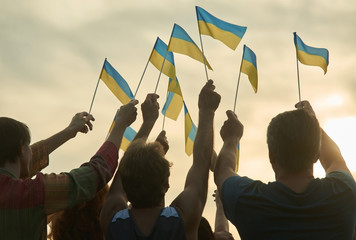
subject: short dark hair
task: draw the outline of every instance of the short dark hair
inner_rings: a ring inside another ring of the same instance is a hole
[[[141,140],[136,140],[131,143],[120,162],[118,171],[122,181],[123,187],[127,195],[128,200],[130,201],[133,207],[138,208],[154,207],[159,205],[164,197],[166,191],[168,187],[168,180],[170,173],[170,169],[171,163],[166,160],[164,156],[164,151],[161,145],[156,142],[147,144]]]
[[[267,130],[267,142],[269,151],[277,165],[284,170],[295,173],[305,170],[316,161],[319,155],[321,133],[319,123],[316,117],[306,110],[304,109],[296,109],[298,110],[289,111],[279,114],[271,120]]]
[[[29,128],[23,123],[8,117],[0,117],[0,166],[3,166],[7,162],[15,162],[15,158],[21,155],[21,148],[24,144],[29,143],[31,139],[30,136]]]

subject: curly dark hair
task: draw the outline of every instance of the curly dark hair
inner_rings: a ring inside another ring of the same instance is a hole
[[[132,142],[125,153],[119,165],[118,171],[122,181],[123,187],[127,195],[128,200],[129,200],[134,208],[144,208],[158,206],[164,198],[165,194],[169,187],[168,180],[170,173],[170,169],[171,163],[166,160],[164,156],[164,151],[161,144],[155,142],[146,144],[145,141],[137,140]]]
[[[105,201],[107,193],[109,189],[108,185],[107,185],[97,193],[94,198],[88,201],[79,204],[71,208],[53,214],[48,217],[50,232],[47,238],[53,240],[70,240],[74,239],[79,240],[104,240],[104,235],[100,223],[100,212]]]

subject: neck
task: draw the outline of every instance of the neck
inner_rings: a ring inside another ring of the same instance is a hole
[[[288,172],[281,170],[275,172],[276,181],[278,181],[282,183],[295,192],[300,193],[304,192],[306,189],[311,180],[314,179],[313,172],[313,166],[310,166],[312,167],[308,169],[300,172],[294,173]]]
[[[20,178],[20,163],[19,161],[11,162],[7,161],[1,168],[5,169],[6,170],[11,173],[18,179]]]

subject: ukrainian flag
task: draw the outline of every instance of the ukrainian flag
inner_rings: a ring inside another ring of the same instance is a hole
[[[199,48],[195,43],[190,37],[185,30],[175,23],[174,25],[171,36],[168,46],[168,51],[175,52],[187,55],[194,59],[203,63],[204,63],[204,61],[203,54]],[[211,71],[212,69],[206,58],[205,59],[205,63],[208,67]]]
[[[136,131],[132,128],[129,125],[125,130],[120,147],[123,151],[126,151],[127,148],[131,142],[134,138],[136,134]],[[112,130],[115,124],[117,114],[116,113],[113,121],[108,132],[107,137],[108,137]]]
[[[324,70],[324,75],[327,71],[327,67],[329,63],[329,53],[327,49],[323,48],[317,48],[311,47],[305,44],[304,43],[296,33],[295,31],[294,34],[294,42],[296,49],[297,53],[297,57],[300,62],[306,65],[319,66]]]
[[[170,78],[175,79],[176,77],[176,73],[173,54],[172,52],[167,52],[167,46],[158,36],[157,39],[153,49],[150,56],[149,61],[159,70],[163,69],[162,70],[162,72]],[[164,61],[164,65],[162,69],[162,66],[162,65]]]
[[[240,148],[240,144],[239,142],[237,146],[236,159],[236,163],[235,172],[237,173],[239,166],[239,162]]]
[[[108,62],[106,58],[104,64],[100,77],[101,79],[113,93],[122,103],[122,104],[126,104],[130,102],[134,97],[129,86],[125,80],[123,78],[112,66],[109,62]]]
[[[247,27],[235,25],[221,20],[215,17],[200,7],[196,6],[196,11],[198,23],[200,34],[211,36],[215,39],[219,40],[232,49],[235,50],[245,33],[247,29]]]
[[[257,91],[258,85],[257,67],[256,58],[256,57],[255,53],[249,48],[245,45],[244,46],[243,57],[241,65],[241,72],[242,72],[248,75],[249,80],[256,94]]]
[[[124,133],[124,136],[123,136],[120,148],[121,149],[124,151],[126,151],[128,147],[136,135],[136,131],[132,128],[130,126],[128,127],[127,127]]]
[[[183,99],[181,89],[177,77],[175,82],[170,77],[169,82],[168,93],[167,98],[162,110],[162,114],[174,120],[176,120],[178,117],[183,105]]]
[[[193,151],[193,147],[196,134],[197,128],[193,122],[188,111],[186,106],[184,102],[185,120],[185,151],[188,156],[190,156],[191,155]]]

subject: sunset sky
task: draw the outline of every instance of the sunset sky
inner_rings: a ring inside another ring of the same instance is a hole
[[[240,84],[238,92],[236,112],[244,127],[244,135],[241,141],[239,174],[266,182],[274,180],[274,175],[269,163],[266,141],[266,129],[272,117],[284,111],[293,109],[298,97],[295,49],[293,39],[293,31],[309,46],[327,48],[329,52],[329,68],[325,75],[321,68],[299,64],[301,97],[310,101],[323,128],[338,144],[351,171],[356,172],[355,146],[356,124],[356,78],[354,73],[356,66],[356,0],[329,1],[317,0],[277,0],[273,1],[255,0],[244,1],[180,0],[115,1],[79,0],[47,1],[43,0],[23,1],[16,0],[10,1],[0,0],[0,114],[25,122],[31,130],[33,142],[46,138],[67,126],[76,112],[88,111],[105,57],[126,80],[134,93],[157,37],[168,43],[174,22],[184,28],[195,42],[200,46],[195,10],[196,4],[226,22],[248,27],[246,33],[235,52],[210,36],[202,36],[205,54],[214,71],[208,72],[222,98],[215,119],[215,148],[218,152],[223,144],[218,132],[226,118],[225,111],[233,108],[234,99],[244,43],[253,50],[257,57],[259,88],[256,95],[245,74],[241,74]],[[57,172],[68,171],[89,160],[104,141],[117,108],[121,105],[104,83],[100,82],[92,110],[95,119],[94,130],[86,135],[80,134],[51,155],[49,167],[43,172]],[[173,163],[170,181],[170,189],[166,197],[167,206],[182,191],[186,174],[192,162],[192,156],[188,157],[184,150],[184,112],[182,111],[177,121],[166,119],[165,126],[171,149],[166,157]],[[197,103],[200,90],[206,81],[204,65],[184,55],[175,54],[175,65],[185,101],[195,125],[198,121]],[[142,103],[147,93],[153,92],[160,72],[149,64],[136,98]],[[209,195],[204,213],[213,227],[215,208],[212,194],[215,188],[212,174],[209,185]],[[159,102],[162,109],[165,100],[168,78],[162,74],[157,92],[160,96]],[[161,114],[149,139],[153,140],[162,128],[163,118]],[[315,177],[323,177],[324,173],[318,162],[315,168]],[[137,131],[142,121],[140,109],[138,119],[132,126]],[[236,228],[230,226],[235,238],[239,240]]]

